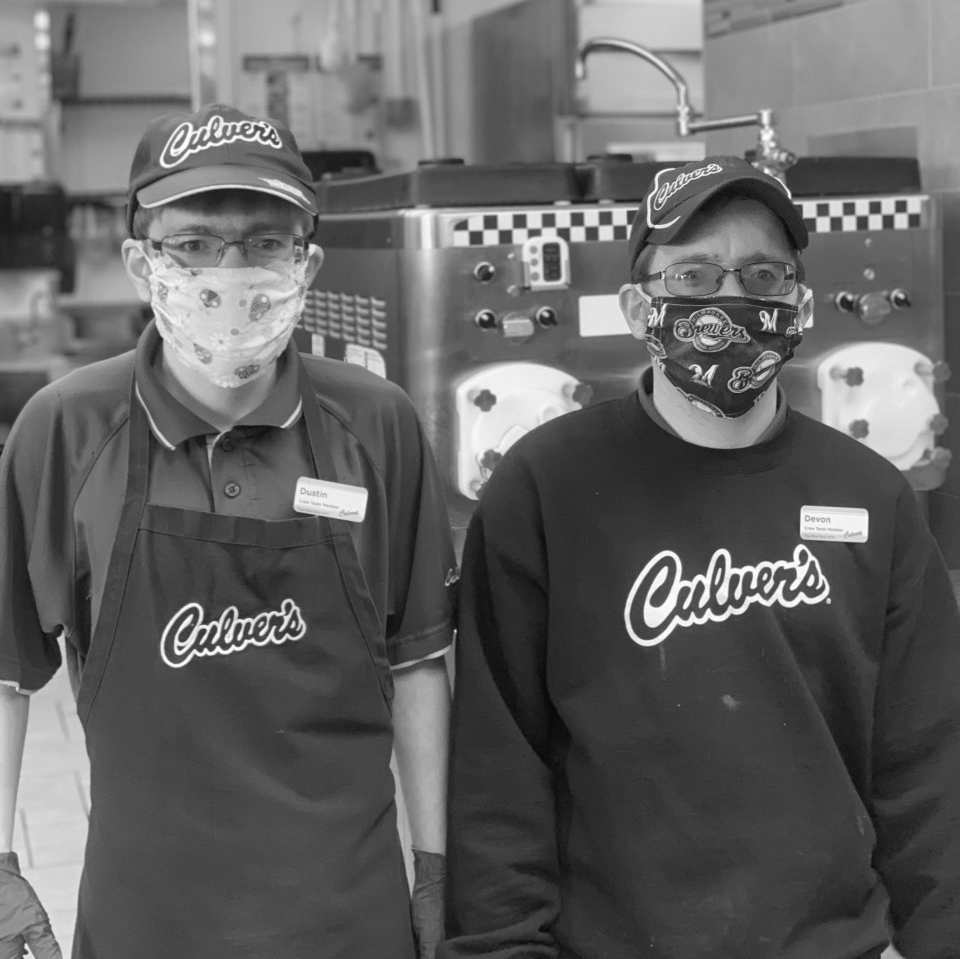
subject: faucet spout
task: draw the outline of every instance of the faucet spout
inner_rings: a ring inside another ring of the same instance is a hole
[[[577,80],[584,80],[587,74],[586,65],[587,57],[595,51],[614,51],[630,53],[650,63],[669,79],[676,91],[677,97],[678,121],[681,125],[681,135],[688,135],[684,128],[693,115],[689,104],[688,87],[684,79],[673,66],[650,50],[634,42],[618,38],[601,37],[589,39],[582,44],[577,53],[574,64],[574,73]]]
[[[598,51],[626,52],[636,56],[656,67],[674,86],[677,96],[677,131],[679,136],[685,137],[695,133],[754,125],[758,126],[758,156],[754,166],[782,180],[785,170],[796,163],[797,157],[780,145],[774,125],[772,111],[765,109],[753,114],[715,119],[697,119],[689,101],[688,87],[683,78],[673,66],[650,50],[634,42],[618,38],[599,37],[586,40],[578,49],[574,63],[574,74],[577,80],[584,80],[587,74],[586,62],[589,55]]]

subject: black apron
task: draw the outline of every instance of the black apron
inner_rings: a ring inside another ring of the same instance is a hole
[[[72,959],[412,959],[414,954],[404,864],[398,836],[392,772],[392,683],[381,624],[345,523],[314,516],[275,522],[146,504],[150,435],[142,405],[131,392],[128,486],[98,619],[77,698],[91,765],[91,814]],[[301,363],[300,384],[304,415],[318,478],[337,480],[316,400]]]

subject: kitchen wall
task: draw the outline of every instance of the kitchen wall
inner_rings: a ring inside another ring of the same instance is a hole
[[[472,163],[495,156],[515,160],[509,142],[491,147],[489,125],[477,124],[478,111],[512,111],[521,122],[520,107],[532,90],[510,89],[505,99],[481,87],[484,74],[477,64],[477,26],[507,8],[531,7],[531,0],[445,0],[441,16],[432,16],[430,0],[221,0],[142,0],[126,4],[114,0],[54,1],[44,4],[51,11],[54,54],[66,53],[68,17],[74,20],[69,52],[80,66],[76,93],[62,102],[56,125],[60,137],[51,171],[74,194],[123,193],[131,153],[148,118],[159,113],[187,108],[192,97],[190,7],[208,9],[212,40],[209,96],[260,113],[271,73],[287,89],[291,115],[288,119],[304,149],[370,148],[386,172],[409,169],[426,156],[458,156]],[[668,141],[674,138],[673,91],[664,77],[634,57],[602,55],[591,58],[588,80],[572,87],[573,45],[590,36],[606,34],[631,39],[663,52],[686,77],[694,104],[702,104],[700,0],[546,0],[543,13],[559,22],[577,9],[568,63],[552,63],[556,78],[538,76],[534,63],[525,75],[542,84],[555,82],[557,103],[577,97],[577,115],[563,118],[577,124],[577,157],[566,156],[564,127],[557,126],[558,158],[571,159],[602,151],[608,142]],[[552,149],[558,117],[543,116],[545,152]],[[541,37],[519,38],[519,49],[527,42],[533,58]],[[506,139],[507,130],[494,123],[492,136]],[[496,76],[498,58],[485,65]]]
[[[218,97],[242,106],[249,97],[252,76],[244,67],[244,58],[290,54],[320,57],[331,70],[325,77],[313,75],[310,97],[314,115],[314,142],[297,134],[305,148],[367,148],[375,152],[380,168],[389,173],[411,168],[427,155],[472,157],[471,117],[463,105],[469,102],[471,77],[470,36],[475,20],[518,0],[446,0],[441,17],[431,16],[429,0],[274,0],[268,5],[259,0],[215,0],[218,13]],[[364,87],[372,99],[363,105]]]
[[[76,88],[59,102],[59,115],[56,123],[57,141],[51,151],[50,173],[73,194],[125,193],[133,151],[148,120],[157,114],[190,108],[190,73],[186,0],[149,6],[112,3],[48,3],[51,16],[51,36],[54,55],[63,55],[67,47],[77,62]]]
[[[45,54],[40,47],[43,40],[36,26],[33,7],[18,4],[0,4],[0,182],[15,183],[43,177],[46,168],[45,125],[48,74]]]
[[[409,103],[415,95],[417,54],[410,18],[404,15],[405,0],[313,0],[273,0],[269,5],[255,0],[219,0],[217,98],[254,114],[268,114],[289,123],[302,150],[366,149],[375,153],[382,168],[409,164],[411,150],[417,150],[420,127],[415,109],[402,118],[395,104],[402,99]],[[284,73],[283,65],[285,57],[305,68]],[[272,88],[269,104],[264,88]]]
[[[445,54],[444,74],[446,83],[443,97],[444,151],[447,155],[472,160],[476,156],[473,121],[470,111],[462,107],[473,100],[472,30],[477,19],[515,4],[518,0],[448,0],[443,6],[445,27],[444,32]]]
[[[224,97],[237,103],[243,94],[243,56],[289,49],[314,51],[330,44],[330,26],[346,26],[336,14],[353,10],[360,37],[359,54],[378,52],[383,56],[377,81],[378,106],[367,114],[368,124],[356,126],[353,146],[367,146],[376,153],[379,165],[386,173],[410,169],[427,157],[458,157],[474,162],[479,154],[472,107],[476,101],[473,36],[478,20],[517,4],[521,0],[444,0],[440,16],[431,15],[429,0],[330,0],[305,4],[303,0],[277,0],[268,7],[257,0],[218,0],[222,5],[229,2],[231,14],[222,49],[220,83]],[[334,146],[347,146],[345,124],[332,115],[327,122],[317,121]],[[560,11],[569,0],[551,0]],[[289,25],[296,20],[297,30],[292,32]]]
[[[313,53],[325,46],[335,11],[353,11],[360,52],[382,52],[382,63],[378,83],[379,108],[358,117],[354,130],[355,145],[370,145],[385,172],[409,169],[428,156],[460,157],[469,162],[553,158],[556,119],[549,108],[539,117],[529,104],[538,97],[556,107],[571,100],[574,35],[566,64],[553,56],[558,44],[545,40],[545,32],[562,32],[561,20],[570,19],[580,39],[601,34],[625,37],[663,51],[686,76],[695,103],[702,103],[700,0],[456,0],[443,0],[441,15],[432,17],[430,0],[276,0],[268,6],[257,0],[218,0],[230,18],[221,17],[220,86],[224,98],[238,103],[243,93],[243,57],[287,51]],[[594,56],[587,81],[577,87],[581,148],[578,157],[601,151],[607,142],[669,141],[674,137],[673,90],[667,80],[646,64],[632,57]],[[490,20],[498,16],[532,30],[491,53],[478,44],[478,31],[490,29]],[[534,136],[544,155],[528,156],[514,142],[517,123],[545,126],[546,134]],[[497,79],[500,87],[487,89],[484,79]],[[483,123],[481,113],[492,114],[493,123]]]
[[[711,117],[753,112],[762,107],[773,107],[784,146],[801,155],[909,155],[919,157],[922,187],[939,198],[943,215],[944,297],[947,359],[955,374],[947,384],[947,414],[952,424],[942,441],[955,455],[944,487],[930,494],[930,520],[952,568],[960,568],[960,256],[960,59],[957,55],[957,39],[960,35],[960,3],[955,0],[847,0],[828,9],[780,20],[758,17],[745,29],[710,35],[711,9],[737,6],[733,0],[706,0],[708,30],[705,43],[706,108]],[[712,135],[708,140],[710,152],[742,152],[754,146],[754,133],[741,130]]]
[[[676,132],[676,92],[668,79],[643,58],[604,48],[591,50],[585,76],[577,80],[574,69],[577,53],[589,39],[610,38],[633,42],[665,58],[686,80],[692,103],[702,105],[702,0],[587,0],[565,4],[550,0],[528,0],[474,19],[469,26],[471,41],[465,63],[473,62],[472,78],[460,94],[466,118],[473,120],[471,148],[465,155],[481,162],[533,162],[582,160],[591,155],[613,152],[658,159],[703,156],[700,139],[678,140]]]

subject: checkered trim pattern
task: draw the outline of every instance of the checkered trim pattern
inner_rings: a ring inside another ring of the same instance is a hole
[[[593,205],[549,210],[504,210],[479,213],[454,221],[452,229],[453,247],[487,247],[520,244],[534,236],[560,237],[571,243],[598,241],[626,241],[636,207]],[[926,212],[928,197],[921,195],[800,200],[796,203],[810,233],[824,233],[916,229],[927,225]]]
[[[894,196],[847,199],[807,200],[797,203],[809,232],[816,233],[914,229],[923,226],[924,205],[927,198],[922,196],[898,197]]]
[[[304,306],[298,325],[306,331],[385,352],[388,344],[385,301],[378,298],[325,290],[309,289],[306,294]]]
[[[458,247],[480,247],[521,244],[531,237],[559,237],[571,243],[598,241],[626,241],[636,208],[613,207],[609,208],[593,206],[579,208],[547,210],[489,212],[472,216],[453,224],[453,246]]]

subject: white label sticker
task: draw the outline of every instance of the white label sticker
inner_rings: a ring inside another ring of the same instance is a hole
[[[301,477],[297,480],[296,491],[293,504],[295,511],[353,522],[362,522],[365,516],[368,497],[368,492],[365,488],[307,477]]]
[[[361,366],[386,379],[386,372],[385,361],[381,353],[374,349],[351,343],[346,345],[344,358],[346,362]]]
[[[579,312],[579,332],[581,337],[596,337],[618,335],[630,335],[630,330],[620,309],[618,294],[579,296],[578,306]]]
[[[856,543],[867,543],[869,530],[869,512],[862,508],[815,506],[804,505],[800,512],[800,535],[802,540],[836,541]]]

